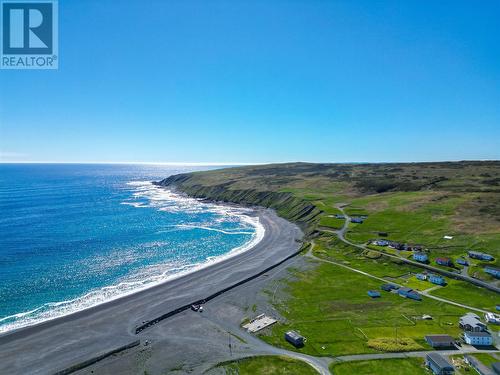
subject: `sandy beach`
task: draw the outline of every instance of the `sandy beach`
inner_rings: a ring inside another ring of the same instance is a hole
[[[245,252],[195,272],[129,296],[70,315],[33,326],[6,333],[0,336],[0,373],[17,374],[52,374],[137,340],[141,340],[141,347],[146,340],[153,343],[168,339],[171,334],[165,329],[172,321],[183,319],[183,324],[189,326],[190,310],[162,321],[136,335],[134,329],[145,321],[151,320],[179,307],[204,298],[218,291],[258,273],[268,267],[281,261],[298,250],[301,244],[295,240],[302,238],[302,233],[298,227],[280,218],[272,210],[258,209],[253,213],[258,216],[265,229],[265,236],[256,246]],[[236,288],[240,297],[247,293],[255,294],[255,290],[249,289],[243,285]],[[224,294],[208,303],[212,306],[217,305],[217,299],[224,300]],[[186,342],[185,353],[194,352]],[[197,314],[194,320],[206,313]]]

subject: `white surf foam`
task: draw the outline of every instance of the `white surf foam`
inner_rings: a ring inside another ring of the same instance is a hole
[[[242,230],[225,230],[202,225],[181,224],[174,227],[178,229],[198,229],[216,231],[229,235],[238,234],[252,234],[250,241],[222,255],[210,257],[200,263],[185,264],[181,262],[171,262],[145,267],[132,275],[114,285],[106,286],[89,292],[76,298],[57,302],[50,302],[32,310],[11,315],[0,319],[0,333],[32,325],[64,316],[117,299],[183,276],[242,253],[250,249],[262,240],[265,234],[265,230],[258,217],[247,215],[252,211],[248,209],[226,206],[209,203],[177,194],[169,190],[155,186],[150,181],[135,181],[127,183],[134,188],[133,198],[121,203],[139,208],[150,207],[163,211],[193,213],[206,211],[223,215],[218,220],[229,221],[233,220],[243,224],[248,229],[253,228],[254,232]]]

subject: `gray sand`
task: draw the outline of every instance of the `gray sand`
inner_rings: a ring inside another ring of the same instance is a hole
[[[263,276],[222,295],[207,303],[203,314],[188,310],[161,322],[137,335],[133,333],[137,325],[178,307],[207,296],[266,268],[298,250],[300,244],[295,240],[302,237],[302,233],[298,227],[278,217],[273,211],[261,209],[256,212],[266,230],[265,238],[253,248],[241,254],[196,272],[149,289],[78,313],[8,333],[0,336],[0,374],[51,374],[138,339],[142,342],[140,346],[115,355],[85,369],[80,373],[143,373],[160,374],[176,371],[180,373],[191,372],[198,373],[223,360],[258,353],[272,353],[273,349],[250,337],[245,339],[246,343],[230,336],[227,332],[237,330],[248,306],[258,300],[259,291],[270,276],[274,277],[292,262],[305,262],[299,258],[295,258]],[[151,343],[147,347],[143,344],[147,340]],[[232,344],[232,354],[229,350],[230,340]],[[247,334],[240,330],[241,335]]]

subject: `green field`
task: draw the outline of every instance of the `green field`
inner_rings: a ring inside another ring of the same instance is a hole
[[[443,288],[433,290],[430,294],[468,305],[474,307],[491,311],[496,313],[496,305],[500,303],[500,295],[494,292],[473,285],[462,281],[454,280],[449,280],[449,285]]]
[[[397,339],[409,338],[422,349],[429,349],[423,338],[427,334],[435,334],[446,333],[458,338],[460,331],[457,324],[459,317],[466,311],[460,308],[426,298],[420,302],[402,298],[394,293],[382,292],[382,298],[372,299],[367,296],[367,289],[379,289],[381,282],[334,265],[320,263],[315,269],[305,273],[295,270],[291,271],[296,278],[291,281],[282,281],[289,296],[275,304],[287,322],[283,324],[275,324],[269,332],[260,336],[267,342],[284,348],[318,356],[334,356],[350,354],[372,353],[379,352],[368,346],[369,340],[382,338]],[[300,349],[295,348],[284,340],[284,333],[291,329],[296,330],[307,338],[306,345]],[[425,314],[433,315],[434,320],[426,321],[419,318]]]
[[[430,374],[425,368],[423,359],[419,358],[406,358],[404,359],[389,359],[365,361],[348,362],[340,363],[335,363],[330,366],[330,369],[337,375],[397,375],[401,374],[408,375],[417,375]]]
[[[231,375],[253,375],[257,374],[268,375],[314,375],[318,373],[310,366],[306,363],[285,357],[281,356],[261,356],[259,357],[253,357],[225,363],[216,366],[219,368],[223,368],[226,374]]]

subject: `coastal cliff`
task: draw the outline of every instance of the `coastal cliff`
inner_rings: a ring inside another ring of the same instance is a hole
[[[265,207],[274,209],[280,216],[299,225],[304,232],[306,236],[312,235],[322,213],[316,206],[306,200],[294,196],[289,192],[280,192],[248,188],[244,189],[233,188],[231,182],[227,182],[211,185],[205,185],[197,182],[198,173],[189,173],[171,176],[154,184],[173,188],[192,197],[206,199],[213,201]]]

